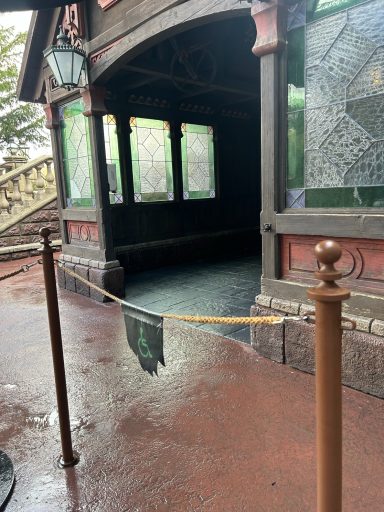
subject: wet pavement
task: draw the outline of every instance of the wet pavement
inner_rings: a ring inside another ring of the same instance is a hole
[[[226,260],[215,260],[176,265],[139,273],[127,276],[125,300],[156,313],[172,313],[180,315],[239,316],[249,316],[251,306],[255,304],[255,296],[260,293],[261,263],[261,255],[256,255]],[[211,324],[190,324],[194,327],[240,341],[250,343],[250,326]]]
[[[128,350],[123,319],[118,305],[98,303],[67,291],[60,291],[60,305],[74,446],[82,456],[77,467],[60,470],[54,466],[60,452],[59,435],[41,266],[35,266],[27,273],[0,283],[1,325],[0,358],[0,448],[11,457],[15,467],[16,484],[6,512],[59,512],[67,511],[108,512],[192,511],[231,512],[315,512],[314,377],[259,357],[249,345],[170,321],[165,321],[165,355],[167,367],[159,369],[159,379],[142,371],[133,353]],[[384,401],[344,387],[344,512],[382,512],[384,499]],[[0,264],[0,275],[21,264],[17,262]]]

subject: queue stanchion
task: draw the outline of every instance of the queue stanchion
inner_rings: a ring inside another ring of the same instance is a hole
[[[335,281],[341,278],[342,274],[335,269],[334,265],[340,258],[342,253],[340,245],[335,241],[325,240],[316,245],[315,254],[321,265],[320,269],[314,276],[322,282],[316,287],[308,289],[308,297],[316,302],[315,316],[316,320],[315,333],[316,387],[316,429],[317,451],[317,512],[341,512],[342,508],[342,388],[341,379],[342,335],[341,318],[342,301],[350,297],[349,290],[339,287]]]
[[[53,255],[54,251],[48,238],[51,232],[48,227],[42,227],[39,232],[42,237],[42,248],[38,250],[42,255],[42,259],[46,296],[53,363],[57,403],[61,438],[62,454],[58,460],[58,466],[63,468],[75,465],[79,460],[79,455],[73,450],[71,433],[66,381],[64,360],[59,311]]]

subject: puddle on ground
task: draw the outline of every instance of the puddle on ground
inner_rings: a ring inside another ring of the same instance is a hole
[[[89,420],[86,418],[81,418],[77,419],[75,418],[71,418],[70,421],[71,432],[77,431],[79,432],[82,430],[93,430],[95,426],[93,423],[89,423]]]
[[[42,430],[53,426],[59,423],[58,411],[55,409],[49,414],[36,414],[32,416],[28,416],[26,419],[26,424],[30,427],[36,428]],[[76,418],[70,417],[70,428],[72,432],[77,431],[85,430],[94,428],[94,425],[89,423],[88,419],[80,418]]]
[[[58,418],[58,413],[55,408],[50,414],[38,414],[31,416],[26,417],[26,424],[31,427],[38,428],[36,429],[42,430],[51,426],[54,426]]]
[[[18,385],[14,384],[1,384],[1,386],[5,389],[13,390],[18,389]]]

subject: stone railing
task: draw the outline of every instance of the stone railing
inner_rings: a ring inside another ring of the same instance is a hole
[[[54,200],[57,196],[52,157],[45,155],[23,164],[12,170],[8,170],[7,165],[0,165],[0,234],[8,229],[13,225]]]

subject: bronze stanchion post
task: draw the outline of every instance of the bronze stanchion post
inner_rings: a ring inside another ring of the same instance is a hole
[[[45,284],[49,326],[50,332],[56,392],[60,430],[62,450],[62,455],[57,462],[60,467],[66,467],[75,465],[79,459],[78,454],[73,451],[72,444],[66,382],[64,361],[60,321],[53,256],[54,251],[48,238],[50,234],[50,229],[45,227],[40,229],[39,233],[43,238],[42,242],[43,247],[39,250],[42,254],[44,278]]]
[[[321,264],[321,268],[314,276],[322,282],[317,287],[308,289],[307,293],[309,298],[316,301],[316,325],[315,332],[316,354],[316,413],[317,435],[317,512],[341,512],[342,508],[342,402],[341,373],[341,344],[342,340],[341,317],[341,301],[348,299],[350,295],[349,290],[339,287],[334,281],[341,278],[342,274],[335,269],[334,264],[340,259],[342,251],[340,245],[333,241],[325,240],[316,245],[315,252],[317,258]]]

